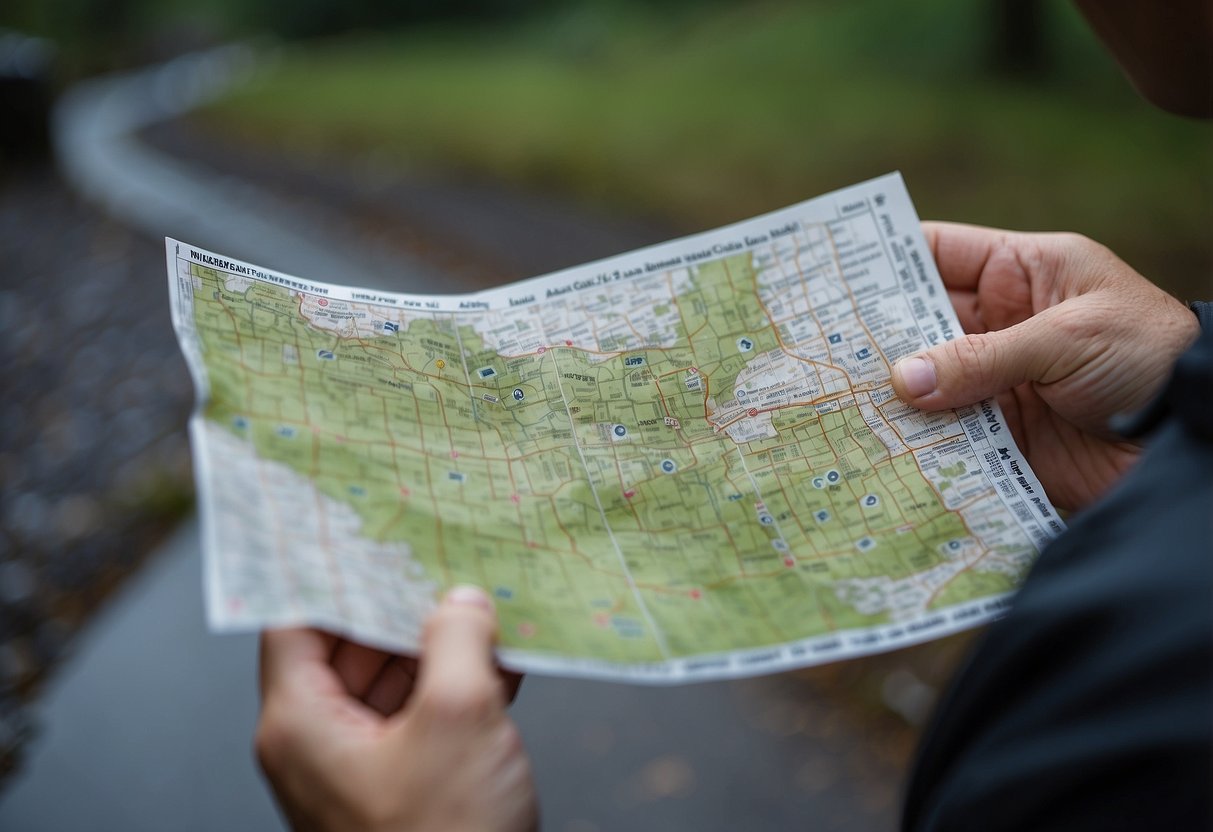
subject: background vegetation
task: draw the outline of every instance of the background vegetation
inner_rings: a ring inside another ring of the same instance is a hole
[[[369,155],[402,168],[486,177],[577,197],[633,214],[657,216],[689,230],[741,218],[893,169],[903,170],[922,215],[1028,229],[1080,230],[1102,240],[1164,284],[1193,295],[1206,286],[1213,219],[1209,127],[1159,113],[1137,98],[1068,4],[1047,6],[1042,53],[1031,72],[1002,76],[991,68],[991,7],[962,0],[924,0],[914,4],[857,1],[653,6],[630,4],[560,4],[540,16],[356,33],[288,48],[275,68],[207,114],[210,126],[309,157]]]
[[[1210,127],[1160,114],[1138,99],[1069,4],[1022,0],[850,0],[659,2],[652,0],[390,0],[8,0],[0,23],[56,38],[69,73],[143,60],[198,43],[268,33],[287,42],[274,69],[206,114],[205,125],[324,165],[368,157],[403,171],[485,178],[556,193],[693,230],[760,212],[893,169],[903,171],[922,215],[1027,229],[1077,229],[1107,243],[1153,278],[1187,295],[1207,294],[1213,205]]]

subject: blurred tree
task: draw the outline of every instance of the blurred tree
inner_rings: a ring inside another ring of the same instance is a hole
[[[991,68],[998,74],[1013,76],[1039,76],[1048,69],[1049,59],[1047,44],[1044,7],[1040,0],[993,0],[990,18]]]
[[[249,4],[251,23],[255,28],[271,30],[288,37],[312,37],[339,33],[356,29],[378,29],[425,21],[460,19],[495,18],[531,12],[551,4],[551,0],[258,0]]]

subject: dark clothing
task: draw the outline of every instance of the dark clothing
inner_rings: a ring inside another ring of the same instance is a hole
[[[1142,460],[1106,497],[1076,518],[1067,532],[1045,548],[1005,618],[992,626],[938,707],[921,747],[904,806],[904,830],[1102,830],[1213,830],[1213,414],[1213,314],[1213,308],[1193,308],[1204,325],[1200,341],[1178,361],[1167,388],[1141,423],[1156,429]]]

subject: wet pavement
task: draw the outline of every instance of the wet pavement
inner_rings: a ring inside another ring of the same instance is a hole
[[[188,508],[192,491],[183,423],[193,397],[189,379],[172,336],[160,257],[153,257],[148,240],[107,219],[71,195],[49,167],[37,166],[10,173],[0,184],[0,445],[0,771],[14,764],[19,747],[37,729],[23,705],[65,651],[75,630]]]
[[[249,745],[257,709],[252,690],[257,645],[253,636],[214,638],[205,633],[199,579],[201,572],[195,525],[188,524],[118,593],[84,633],[37,709],[45,728],[0,800],[0,828],[14,830],[270,830],[282,828],[268,793],[259,785]]]

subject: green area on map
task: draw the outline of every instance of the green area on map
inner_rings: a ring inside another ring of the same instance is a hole
[[[709,417],[708,398],[732,388],[751,356],[780,349],[780,334],[759,302],[754,262],[749,254],[697,265],[690,288],[654,314],[677,316],[677,337],[668,345],[601,354],[558,340],[526,354],[503,355],[488,347],[471,314],[414,314],[399,330],[343,335],[306,319],[298,292],[257,281],[226,283],[228,276],[193,263],[194,320],[211,389],[204,416],[247,442],[258,458],[284,464],[357,513],[368,540],[404,543],[439,587],[470,581],[493,593],[502,619],[502,644],[540,652],[632,663],[761,646],[891,621],[888,612],[865,603],[864,582],[880,581],[888,593],[942,562],[948,545],[969,535],[959,514],[946,508],[911,451],[893,455],[869,427],[853,397],[791,404],[767,412],[773,435],[739,443]],[[1015,581],[1004,573],[964,570],[931,591],[927,609],[1008,590]]]

